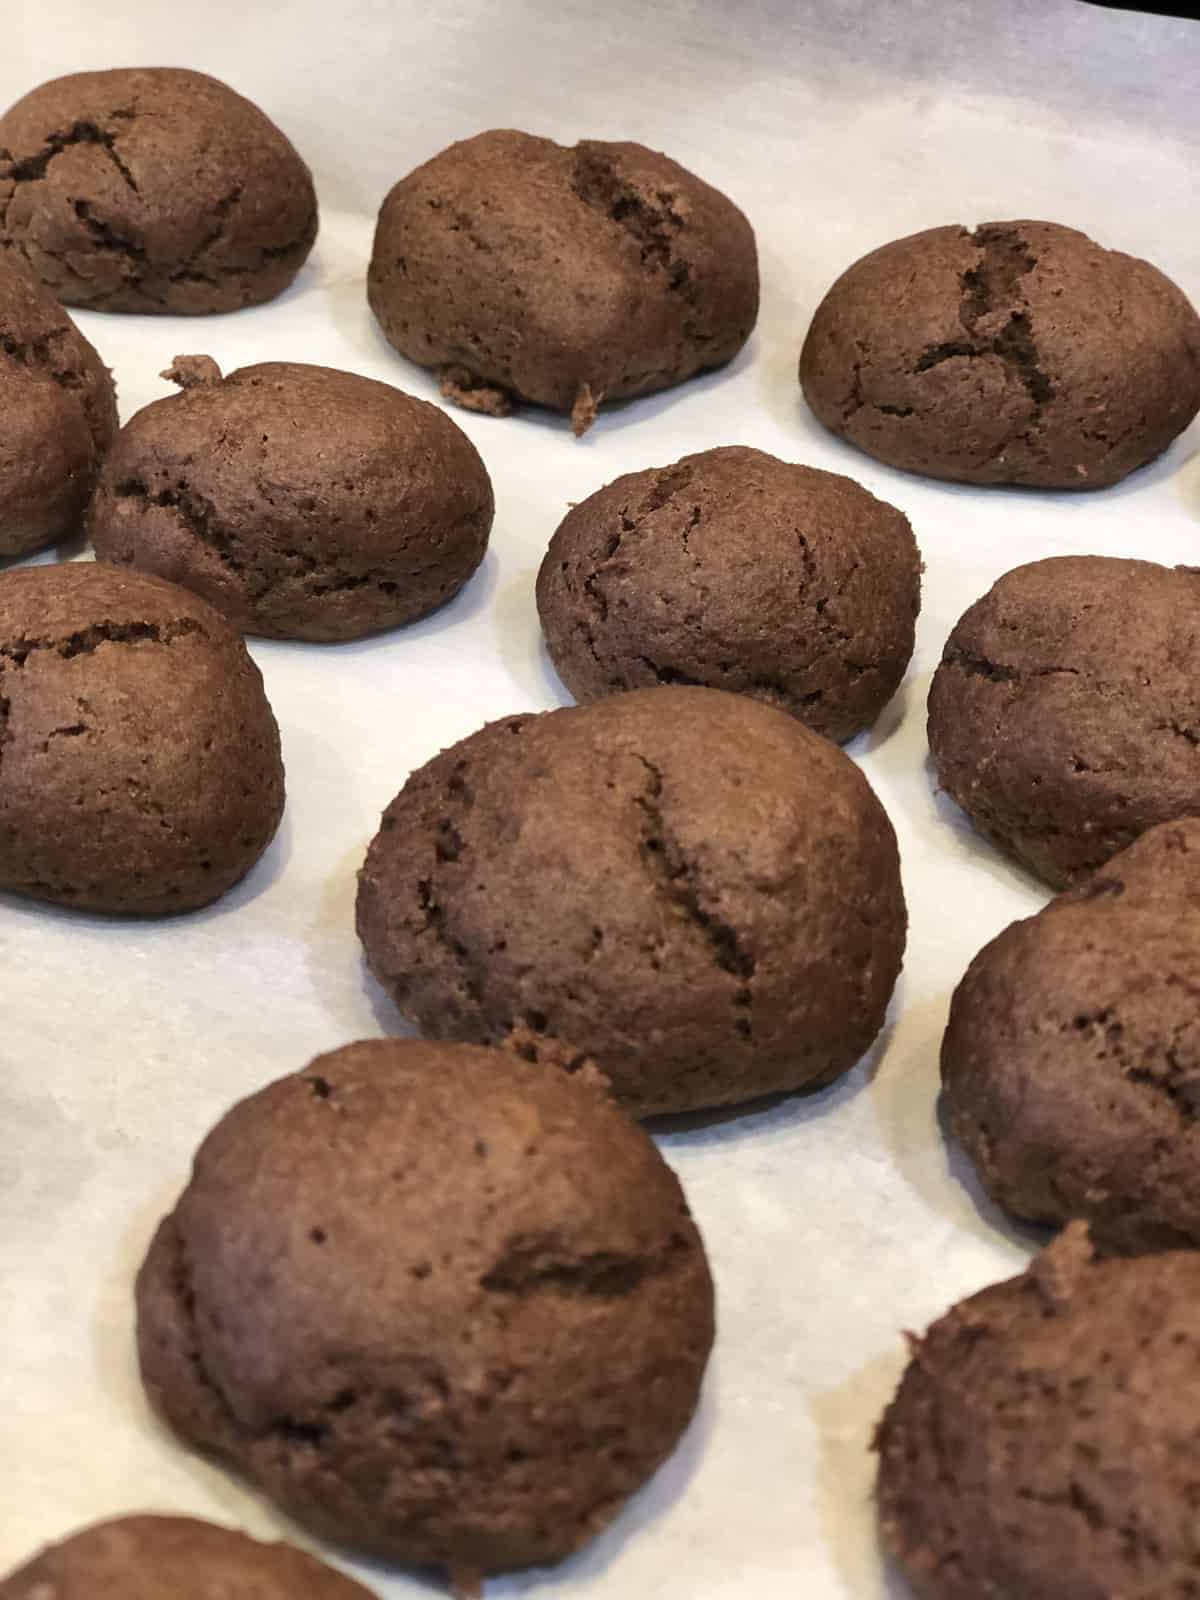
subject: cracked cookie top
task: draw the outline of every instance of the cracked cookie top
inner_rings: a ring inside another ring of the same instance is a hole
[[[0,117],[0,244],[19,255],[62,303],[109,311],[184,314],[224,312],[268,301],[287,287],[307,257],[316,235],[318,210],[310,172],[285,136],[256,106],[216,79],[197,72],[170,68],[136,68],[74,74],[47,82],[25,96]]]
[[[883,1541],[922,1600],[979,1600],[983,1595],[1055,1600],[1121,1596],[1121,1600],[1180,1600],[1195,1592],[1200,1546],[1196,1509],[1196,1420],[1200,1405],[1200,1254],[1179,1250],[1132,1259],[1095,1259],[1085,1223],[1072,1223],[1020,1276],[961,1301],[911,1345],[911,1362],[878,1430],[878,1502]]]
[[[262,1600],[372,1600],[368,1590],[305,1553],[281,1543],[262,1543],[234,1530],[188,1517],[136,1515],[99,1523],[49,1547],[0,1582],[0,1600],[165,1600],[213,1600],[220,1594]]]
[[[190,592],[156,578],[88,563],[17,568],[0,575],[0,889],[84,910],[146,914],[189,910],[212,902],[242,878],[273,838],[283,807],[283,778],[278,731],[257,670],[242,642],[220,615]]]
[[[857,262],[837,280],[817,309],[800,358],[800,381],[810,407],[824,425],[888,464],[925,475],[969,483],[1082,489],[1109,486],[1159,455],[1200,411],[1200,319],[1178,287],[1148,262],[1100,246],[1074,229],[1036,220],[930,229],[881,247]]]
[[[618,691],[659,684],[701,684],[742,693],[781,707],[826,737],[844,741],[871,724],[898,687],[910,658],[920,600],[920,556],[906,517],[847,478],[780,460],[756,449],[726,446],[686,457],[672,466],[624,475],[572,508],[551,541],[538,576],[537,601],[548,650],[563,681],[581,703]]]
[[[350,639],[421,618],[452,598],[476,569],[486,551],[494,504],[490,479],[474,446],[442,410],[367,377],[306,364],[275,362],[239,369],[224,379],[211,357],[183,356],[166,372],[185,392],[150,404],[127,423],[105,463],[87,519],[99,559],[150,571],[191,588],[221,610],[242,631],[274,637],[327,641]]]
[[[977,955],[955,993],[942,1049],[943,1098],[954,1134],[967,1150],[988,1193],[1009,1211],[1038,1222],[1061,1225],[1073,1217],[1086,1217],[1106,1247],[1135,1250],[1200,1246],[1200,820],[1193,818],[1154,827],[1081,886],[1058,897],[1035,917],[1013,924]]]
[[[0,408],[5,420],[0,436],[0,559],[29,552],[77,533],[102,460],[116,434],[118,423],[113,380],[98,355],[60,306],[19,262],[0,253]]]
[[[1200,813],[1200,572],[1119,558],[1068,555],[1013,568],[963,614],[948,639],[929,693],[928,736],[939,783],[990,840],[1056,888],[1080,880],[1156,823]]]
[[[138,1340],[143,1379],[165,1415],[189,1441],[222,1454],[308,1528],[340,1544],[393,1561],[447,1567],[465,1590],[482,1573],[560,1559],[600,1530],[673,1449],[694,1410],[713,1337],[713,1290],[703,1246],[677,1181],[650,1139],[610,1102],[597,1080],[468,1046],[379,1039],[338,1049],[234,1106],[201,1144],[187,1189],[159,1229],[138,1279]]]
[[[584,141],[571,148],[512,130],[493,130],[453,145],[395,184],[380,211],[368,283],[369,302],[387,338],[405,357],[440,372],[445,396],[469,408],[503,415],[520,399],[569,413],[578,434],[591,425],[601,402],[651,393],[728,362],[746,342],[758,314],[758,270],[754,234],[732,201],[668,158],[637,144]]]
[[[501,1044],[572,1067],[594,1060],[628,1108],[641,1115],[727,1104],[832,1079],[850,1068],[877,1036],[899,968],[906,922],[894,833],[866,778],[840,750],[773,706],[711,689],[673,686],[613,695],[592,705],[492,723],[417,770],[385,813],[360,877],[357,922],[370,965],[402,1010],[429,1035]]]

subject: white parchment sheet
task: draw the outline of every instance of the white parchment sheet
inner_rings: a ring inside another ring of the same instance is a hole
[[[839,271],[876,243],[934,224],[1034,216],[1069,223],[1159,264],[1200,302],[1200,24],[1108,11],[1070,0],[802,3],[784,0],[346,0],[210,0],[203,6],[4,0],[0,103],[70,69],[147,63],[188,65],[224,76],[281,122],[315,170],[324,211],[315,256],[282,301],[236,316],[185,321],[82,314],[79,321],[117,373],[123,417],[169,389],[157,375],[176,353],[208,351],[226,367],[282,357],[346,367],[436,399],[430,379],[392,354],[371,323],[363,292],[374,212],[389,183],[453,139],[498,124],[559,137],[635,138],[665,150],[738,199],[757,229],[764,277],[763,315],[750,346],[726,372],[604,416],[582,443],[559,417],[455,418],[479,446],[495,481],[498,517],[484,568],[446,611],[405,631],[342,647],[254,643],[283,733],[289,800],[281,836],[245,884],[210,911],[177,920],[126,924],[0,899],[0,1572],[79,1523],[137,1508],[192,1512],[270,1536],[284,1525],[251,1491],[175,1444],[148,1413],[135,1373],[130,1285],[154,1224],[184,1182],[195,1143],[233,1100],[340,1043],[396,1027],[395,1015],[366,979],[353,929],[354,875],[382,808],[416,765],[493,716],[564,703],[540,646],[532,580],[564,509],[619,473],[735,442],[850,474],[909,514],[928,564],[917,652],[903,693],[852,750],[887,805],[900,837],[911,922],[907,961],[885,1033],[867,1061],[833,1090],[662,1135],[706,1236],[718,1283],[720,1333],[700,1415],[678,1453],[607,1534],[559,1570],[498,1580],[490,1594],[868,1600],[902,1591],[881,1569],[870,1502],[872,1427],[903,1366],[902,1328],[921,1328],[957,1297],[1021,1267],[1033,1243],[984,1204],[936,1120],[937,1051],[951,990],[978,946],[1045,898],[936,799],[926,761],[924,698],[947,631],[964,608],[1010,565],[1052,553],[1095,552],[1200,564],[1200,428],[1123,486],[1091,497],[959,489],[890,472],[823,433],[803,408],[795,378],[798,349],[816,301]],[[367,1584],[389,1600],[431,1592],[419,1577],[361,1569]]]

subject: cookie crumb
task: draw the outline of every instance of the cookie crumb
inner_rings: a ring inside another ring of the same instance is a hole
[[[565,1041],[534,1027],[527,1022],[513,1024],[499,1045],[528,1062],[553,1067],[577,1079],[604,1097],[611,1093],[612,1082],[590,1055]]]
[[[573,1071],[575,1078],[605,1098],[612,1094],[612,1082],[591,1057],[585,1059],[581,1065],[575,1068],[568,1067],[567,1071]]]
[[[440,392],[444,398],[468,410],[496,417],[508,417],[513,411],[512,395],[499,386],[491,384],[473,374],[466,367],[452,366],[443,368],[440,373]]]
[[[1033,1261],[1029,1270],[1030,1277],[1049,1305],[1057,1309],[1070,1301],[1084,1273],[1096,1257],[1088,1224],[1083,1221],[1075,1221],[1068,1224],[1063,1230]]]
[[[602,397],[594,395],[590,385],[585,381],[578,386],[571,414],[571,426],[576,437],[581,437],[595,422]]]
[[[201,354],[176,356],[169,367],[160,373],[161,377],[175,383],[185,390],[196,387],[215,386],[223,381],[221,369],[212,357]]]

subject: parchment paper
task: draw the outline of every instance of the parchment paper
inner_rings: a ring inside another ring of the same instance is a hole
[[[909,513],[928,564],[917,652],[906,686],[874,731],[851,746],[897,824],[912,922],[907,961],[886,1032],[868,1060],[832,1091],[663,1133],[707,1239],[719,1288],[720,1334],[701,1413],[677,1455],[607,1534],[560,1570],[500,1580],[489,1592],[807,1600],[869,1600],[901,1590],[881,1569],[871,1508],[868,1439],[904,1363],[901,1329],[922,1327],[957,1297],[1020,1268],[1035,1242],[985,1205],[936,1123],[937,1050],[950,992],[976,949],[1045,894],[977,840],[934,791],[925,758],[924,697],[946,633],[966,605],[1012,564],[1066,551],[1200,560],[1200,431],[1123,486],[1091,497],[957,489],[889,472],[822,433],[799,400],[795,359],[813,307],[836,273],[873,245],[928,225],[1016,217],[1059,219],[1160,264],[1200,301],[1200,25],[1056,1],[804,5],[777,0],[670,0],[645,14],[636,0],[345,0],[342,5],[216,0],[198,7],[7,1],[0,103],[56,73],[101,65],[174,62],[218,73],[264,105],[290,133],[318,174],[324,220],[313,263],[278,304],[232,317],[179,321],[83,315],[80,322],[118,374],[124,417],[168,388],[156,375],[177,352],[209,351],[227,367],[273,357],[342,365],[436,399],[430,379],[392,354],[372,326],[362,291],[375,207],[391,182],[453,139],[492,125],[515,125],[563,139],[627,136],[666,150],[738,199],[757,227],[764,278],[763,315],[750,349],[725,373],[605,416],[581,444],[562,420],[536,414],[498,421],[454,413],[488,461],[499,501],[491,552],[471,586],[442,614],[402,632],[343,647],[254,644],[286,744],[289,807],[279,839],[247,883],[210,911],[170,922],[114,923],[0,898],[0,1571],[83,1522],[137,1508],[187,1511],[271,1535],[284,1525],[250,1490],[175,1444],[146,1411],[134,1370],[130,1284],[154,1224],[183,1183],[195,1143],[233,1100],[334,1045],[396,1027],[394,1013],[366,980],[351,922],[355,873],[380,811],[415,765],[491,717],[566,700],[541,651],[532,591],[536,564],[565,507],[618,474],[712,445],[739,442],[850,474]],[[430,1592],[421,1578],[359,1569],[382,1597]]]

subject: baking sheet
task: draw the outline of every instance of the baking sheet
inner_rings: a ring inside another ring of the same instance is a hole
[[[739,442],[849,474],[908,512],[928,563],[917,651],[905,688],[874,730],[851,746],[896,822],[912,919],[908,958],[885,1033],[865,1063],[833,1090],[662,1132],[706,1237],[718,1282],[720,1334],[699,1417],[677,1454],[605,1536],[560,1569],[497,1580],[489,1594],[645,1595],[870,1600],[902,1591],[881,1569],[871,1512],[869,1434],[903,1366],[902,1328],[920,1328],[958,1296],[1020,1268],[1035,1241],[985,1205],[936,1124],[937,1049],[952,988],[975,949],[1045,894],[977,841],[933,791],[926,763],[923,700],[946,633],[966,605],[1012,564],[1057,552],[1133,554],[1196,565],[1200,548],[1200,428],[1125,485],[1092,497],[958,489],[892,473],[822,433],[799,401],[795,358],[815,302],[839,270],[877,242],[936,223],[1028,216],[1061,220],[1159,263],[1200,302],[1200,26],[1053,0],[903,4],[669,0],[647,17],[633,0],[426,0],[211,4],[201,8],[6,1],[0,103],[53,74],[96,65],[175,62],[223,75],[277,116],[316,170],[324,213],[315,257],[283,300],[247,314],[192,322],[81,315],[80,323],[118,373],[123,417],[169,389],[156,375],[176,353],[208,351],[226,367],[274,357],[341,365],[436,399],[430,379],[391,354],[372,325],[362,293],[374,208],[391,181],[451,140],[490,125],[515,125],[556,137],[634,137],[666,150],[736,197],[757,227],[764,278],[763,316],[751,345],[727,372],[604,416],[583,442],[545,414],[500,421],[453,413],[481,450],[496,484],[498,515],[485,567],[446,611],[407,630],[355,645],[253,644],[285,739],[289,807],[279,839],[245,884],[211,910],[173,921],[127,924],[0,900],[0,1571],[83,1522],[141,1507],[192,1513],[271,1536],[285,1525],[251,1490],[176,1445],[146,1411],[133,1364],[131,1281],[155,1223],[183,1183],[195,1144],[231,1101],[341,1042],[395,1028],[395,1015],[366,978],[353,932],[354,875],[381,810],[413,767],[491,717],[566,701],[540,649],[532,579],[564,508],[616,475],[713,445]],[[423,1579],[359,1568],[370,1587],[391,1600],[431,1591]]]

